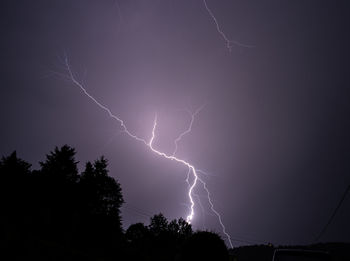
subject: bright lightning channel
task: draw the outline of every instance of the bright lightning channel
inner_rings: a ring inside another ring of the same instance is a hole
[[[191,119],[189,125],[187,129],[181,133],[179,135],[174,141],[175,147],[174,151],[172,155],[175,156],[176,153],[178,148],[178,144],[186,134],[189,134],[192,130],[192,126],[195,119],[195,116],[200,112],[201,112],[204,107],[204,105],[203,105],[197,109],[194,113],[190,112],[190,110],[184,110],[190,115]],[[206,229],[205,222],[205,213],[204,208],[201,202],[200,196],[193,191],[192,190],[192,195],[197,198],[197,201],[200,207],[202,213],[203,221],[203,228]],[[185,180],[188,186],[188,189],[190,189],[191,185],[189,181],[191,170],[189,169],[187,173],[187,176]],[[201,172],[198,168],[196,172],[201,173]]]
[[[166,153],[159,151],[153,147],[153,143],[155,136],[155,132],[157,125],[157,115],[155,118],[153,127],[152,132],[152,136],[148,144],[148,145],[153,152],[165,158],[179,162],[188,167],[189,171],[193,173],[194,179],[193,183],[192,184],[189,189],[188,194],[191,203],[190,208],[190,212],[186,219],[186,220],[189,224],[192,220],[194,215],[194,205],[195,205],[194,201],[192,197],[192,192],[197,183],[198,177],[195,167],[186,161],[178,158],[172,155],[167,155]]]
[[[154,148],[153,143],[157,126],[157,114],[155,117],[151,134],[152,134],[149,143],[144,139],[137,136],[131,133],[127,128],[123,120],[118,117],[112,113],[110,109],[101,103],[88,93],[83,84],[78,81],[75,77],[72,70],[66,54],[64,58],[65,67],[68,72],[70,80],[78,87],[80,88],[83,93],[102,109],[107,112],[110,117],[119,122],[123,132],[132,138],[143,143],[153,152],[158,155],[162,157],[182,164],[188,168],[188,173],[193,173],[193,182],[190,186],[188,191],[188,195],[190,202],[190,213],[187,215],[186,220],[190,224],[194,216],[194,209],[195,203],[193,197],[193,190],[197,184],[197,181],[200,181],[207,193],[208,200],[212,210],[217,216],[223,232],[227,238],[231,248],[233,248],[233,246],[230,235],[226,231],[226,229],[222,221],[221,216],[215,209],[212,201],[210,197],[210,194],[205,182],[201,179],[198,176],[196,168],[188,162],[175,156],[176,150],[171,156]],[[201,108],[193,114],[189,129],[180,135],[175,144],[180,141],[183,136],[187,133],[190,132],[194,117],[200,110]],[[186,180],[190,185],[188,178]]]
[[[244,44],[235,40],[230,40],[226,35],[221,28],[217,19],[212,11],[209,7],[206,0],[203,0],[203,1],[205,8],[212,19],[213,20],[216,27],[217,31],[222,37],[226,43],[226,46],[231,53],[233,45],[236,45],[241,47],[250,48],[255,47],[251,45]]]

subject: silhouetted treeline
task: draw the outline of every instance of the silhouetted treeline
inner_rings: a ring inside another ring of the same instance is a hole
[[[129,257],[133,260],[183,260],[187,261],[200,260],[229,260],[228,251],[224,242],[218,235],[212,232],[202,231],[193,232],[191,225],[181,218],[177,220],[168,221],[161,213],[152,217],[150,221],[150,225],[146,226],[141,223],[134,224],[129,227],[126,232],[126,238],[128,243]]]
[[[79,173],[74,149],[66,145],[60,148],[56,148],[48,154],[38,170],[31,170],[31,165],[18,157],[16,151],[0,160],[0,233],[0,260],[199,260],[228,260],[228,252],[223,240],[216,233],[199,231],[193,232],[191,225],[181,218],[177,220],[168,221],[162,214],[155,215],[151,218],[149,226],[139,223],[131,225],[125,232],[122,228],[122,221],[120,209],[124,202],[120,184],[113,178],[108,175],[107,160],[102,157],[93,162],[87,162],[83,171]]]

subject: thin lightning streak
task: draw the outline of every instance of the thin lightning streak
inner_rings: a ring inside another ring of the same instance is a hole
[[[250,48],[254,47],[255,46],[244,44],[234,40],[230,40],[225,34],[220,27],[220,26],[214,14],[207,4],[206,0],[203,0],[204,5],[207,11],[214,22],[216,26],[217,31],[222,37],[226,43],[226,46],[231,53],[233,45],[236,45],[241,47]]]
[[[217,177],[218,175],[211,174],[204,171],[200,169],[197,169],[197,172],[203,175],[208,177],[212,176],[213,177]]]
[[[196,115],[204,108],[204,105],[199,108],[193,113],[188,112],[190,115],[191,116],[191,120],[188,128],[177,137],[174,141],[175,147],[174,151],[172,155],[175,156],[176,153],[178,149],[178,142],[180,142],[182,138],[182,137],[191,132],[193,123]]]
[[[137,136],[133,134],[129,131],[124,123],[124,121],[112,113],[110,109],[105,106],[98,101],[91,95],[87,91],[81,83],[77,80],[72,72],[67,55],[64,59],[66,68],[73,84],[80,88],[83,93],[102,109],[107,112],[110,117],[120,123],[120,125],[125,133],[132,138],[145,144],[152,151],[156,154],[164,158],[175,161],[182,164],[188,168],[188,177],[190,173],[192,173],[194,178],[192,185],[191,184],[188,191],[188,195],[190,202],[190,212],[187,216],[186,221],[190,224],[194,216],[194,207],[195,203],[193,199],[194,194],[193,190],[197,184],[198,179],[204,186],[204,188],[207,192],[208,200],[212,211],[216,214],[218,218],[223,231],[232,249],[233,246],[231,240],[231,238],[227,232],[225,227],[221,219],[221,215],[215,210],[208,190],[204,181],[199,179],[196,168],[188,162],[173,155],[169,155],[154,148],[153,146],[153,142],[155,138],[155,133],[157,126],[157,114],[155,117],[150,140],[148,142],[144,139]],[[190,184],[188,178],[187,179],[188,184]]]
[[[230,235],[226,232],[226,228],[222,221],[221,215],[215,210],[214,205],[211,199],[209,190],[208,189],[205,182],[199,178],[197,179],[203,184],[203,188],[205,189],[207,193],[208,199],[212,212],[214,212],[218,218],[220,224],[222,228],[222,230],[225,235],[226,236],[231,247],[232,249],[233,247],[233,246]]]
[[[130,132],[125,125],[123,120],[122,120],[111,112],[110,109],[105,106],[99,102],[92,96],[88,93],[81,83],[75,78],[72,72],[68,59],[68,58],[65,54],[65,62],[66,68],[69,74],[70,78],[74,84],[80,88],[86,96],[87,96],[96,104],[101,108],[107,112],[110,117],[118,121],[124,132],[131,137],[137,140],[142,142],[146,145],[148,145],[146,141],[146,140],[143,139],[138,137]]]
[[[188,185],[188,188],[190,188],[190,186],[189,177],[191,172],[190,169],[189,169],[187,173],[187,175],[186,180],[185,180]]]
[[[201,202],[200,196],[198,194],[194,193],[193,194],[197,199],[197,201],[200,207],[202,214],[203,222],[202,226],[203,224],[203,229],[206,230],[205,219],[205,211],[203,206]]]

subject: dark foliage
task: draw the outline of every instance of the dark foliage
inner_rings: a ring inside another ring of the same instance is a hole
[[[186,261],[195,260],[212,261],[210,260],[225,261],[229,261],[229,254],[225,244],[223,240],[216,234],[211,232],[204,231],[200,231],[195,233],[190,237],[188,239],[183,246],[181,253],[181,260]]]
[[[31,171],[31,165],[18,158],[15,151],[9,157],[3,157],[0,162],[1,196],[0,200],[1,208],[1,240],[2,254],[10,254],[14,259],[61,260],[69,259],[76,260],[86,260],[100,258],[112,258],[120,254],[124,247],[121,223],[120,208],[123,202],[121,187],[117,181],[108,175],[107,161],[102,157],[93,163],[88,162],[84,172],[79,176],[75,155],[76,151],[72,148],[66,145],[60,148],[56,148],[46,156],[46,160],[40,163],[40,169]]]
[[[181,218],[169,221],[160,213],[151,217],[149,226],[139,223],[131,225],[124,234],[122,228],[120,208],[124,202],[120,185],[116,180],[108,175],[108,161],[102,157],[93,162],[87,162],[84,171],[79,174],[74,149],[66,145],[60,148],[56,148],[46,156],[46,160],[40,163],[40,169],[32,171],[30,164],[17,157],[16,151],[0,160],[0,260],[160,260],[164,261],[171,260],[181,261],[192,260],[235,260],[239,261],[252,260],[271,260],[275,249],[272,245],[251,246],[235,248],[230,250],[230,256],[223,240],[215,233],[203,231],[193,232],[191,225]],[[334,261],[349,260],[349,244],[333,243],[307,246],[286,246],[282,248],[294,248],[325,251],[330,253]]]
[[[116,180],[108,175],[108,161],[102,157],[93,162],[87,162],[83,171],[79,173],[74,149],[66,145],[60,148],[57,147],[47,155],[45,160],[40,163],[40,170],[31,170],[31,165],[18,158],[16,152],[7,157],[3,157],[0,162],[0,204],[1,208],[0,221],[1,234],[0,239],[0,259],[5,260],[172,260],[227,260],[227,250],[225,245],[218,235],[208,232],[199,232],[193,233],[191,225],[182,218],[168,221],[161,213],[152,217],[148,226],[141,223],[131,225],[124,234],[122,227],[120,208],[124,202],[120,185]]]
[[[129,244],[129,255],[135,259],[150,260],[175,260],[179,255],[181,248],[187,239],[190,238],[193,233],[191,225],[181,218],[177,220],[172,220],[170,223],[161,213],[150,218],[150,225],[146,226],[141,223],[134,224],[129,227],[126,232],[126,238]]]

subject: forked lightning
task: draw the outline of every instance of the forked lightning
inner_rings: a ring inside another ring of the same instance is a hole
[[[189,133],[191,130],[195,115],[202,109],[202,107],[197,110],[194,114],[191,114],[191,120],[189,128],[178,136],[178,137],[175,141],[175,149],[172,155],[169,155],[155,148],[153,144],[154,140],[156,136],[157,120],[157,114],[155,117],[151,134],[151,137],[149,141],[145,139],[139,137],[130,132],[122,119],[112,113],[110,109],[101,103],[97,100],[90,94],[87,91],[81,82],[80,83],[74,75],[68,59],[67,55],[65,55],[64,60],[64,66],[68,73],[68,77],[72,82],[75,86],[79,87],[82,92],[97,105],[106,112],[113,119],[119,122],[123,132],[135,140],[141,142],[145,145],[154,153],[164,158],[180,163],[188,168],[188,173],[193,175],[193,181],[191,185],[187,177],[186,181],[189,183],[188,195],[190,203],[190,211],[186,219],[190,224],[194,217],[194,212],[195,202],[193,198],[194,194],[194,189],[198,183],[198,181],[203,184],[203,189],[207,192],[207,196],[210,207],[213,212],[218,218],[219,223],[222,228],[222,232],[224,233],[231,248],[233,247],[230,235],[226,231],[226,229],[222,221],[221,215],[215,209],[208,189],[206,184],[198,175],[199,172],[203,172],[194,167],[191,163],[179,158],[175,155],[177,151],[177,144],[185,134]]]

